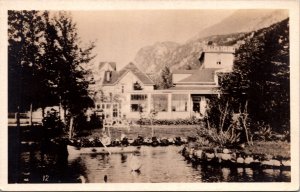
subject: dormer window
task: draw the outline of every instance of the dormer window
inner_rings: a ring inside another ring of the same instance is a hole
[[[139,82],[136,81],[133,85],[133,90],[143,90],[143,89]]]

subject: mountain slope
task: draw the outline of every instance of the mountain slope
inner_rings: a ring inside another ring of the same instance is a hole
[[[144,47],[139,50],[135,58],[135,62],[136,62],[140,69],[147,70],[144,72],[150,73],[159,71],[163,66],[161,66],[161,65],[166,63],[166,59],[171,57],[171,55],[179,45],[179,44],[172,42],[161,42],[153,45]]]
[[[236,44],[237,40],[241,40],[251,32],[266,27],[283,20],[288,17],[288,12],[285,10],[239,10],[219,23],[203,30],[183,44],[179,44],[171,42],[163,42],[141,48],[136,55],[135,60],[137,66],[147,73],[155,73],[159,75],[160,70],[166,65],[173,69],[183,69],[187,68],[191,69],[195,69],[199,67],[199,63],[198,59],[204,46],[208,41],[212,41],[219,45],[231,45]]]
[[[196,36],[190,40],[194,40],[208,36],[215,35],[228,34],[232,33],[247,32],[253,31],[270,26],[272,24],[283,20],[288,17],[288,12],[285,10],[238,10],[231,15],[220,22],[199,32]]]

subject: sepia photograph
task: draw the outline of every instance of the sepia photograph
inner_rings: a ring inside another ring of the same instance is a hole
[[[89,190],[83,186],[98,184],[97,190],[117,190],[106,186],[122,184],[118,190],[131,190],[125,187],[132,184],[159,184],[167,186],[186,184],[181,190],[189,190],[188,185],[198,184],[192,189],[204,190],[207,183],[212,190],[223,190],[209,184],[258,184],[256,190],[265,190],[260,185],[269,186],[281,184],[291,185],[299,176],[299,140],[299,111],[294,104],[299,104],[299,36],[296,40],[292,29],[299,28],[299,9],[292,9],[289,5],[300,6],[298,1],[288,1],[287,6],[267,7],[196,7],[154,8],[140,7],[97,9],[53,7],[19,7],[15,9],[9,5],[4,12],[6,27],[4,31],[6,44],[0,46],[5,50],[5,69],[7,90],[1,94],[7,99],[5,134],[7,148],[7,175],[4,176],[8,186],[30,186],[36,184],[58,184],[51,187],[63,185],[71,186],[74,190]],[[169,189],[157,187],[150,190]],[[294,189],[299,189],[299,180]],[[244,185],[240,190],[247,190]]]

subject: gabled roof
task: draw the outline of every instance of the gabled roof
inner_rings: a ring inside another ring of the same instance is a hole
[[[197,83],[210,82],[214,82],[214,77],[215,71],[219,70],[219,68],[205,68],[207,69],[203,69],[195,71],[195,72],[188,77],[185,78],[179,81],[178,83]]]
[[[115,72],[116,70],[116,62],[104,62],[100,62],[99,69],[100,69],[107,63],[114,69]]]
[[[133,73],[144,85],[154,85],[154,82],[145,74],[138,69],[133,63],[130,63],[123,68],[123,69],[118,72],[112,72],[111,81],[109,82],[106,81],[104,77],[103,85],[113,85],[122,79],[129,71]]]

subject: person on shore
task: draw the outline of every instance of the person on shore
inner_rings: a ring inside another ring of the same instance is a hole
[[[111,144],[111,139],[108,135],[107,137],[107,134],[104,133],[102,138],[101,141],[103,145],[107,146]]]
[[[128,146],[129,144],[127,136],[123,133],[121,133],[121,138],[120,139],[122,147],[123,146]]]

